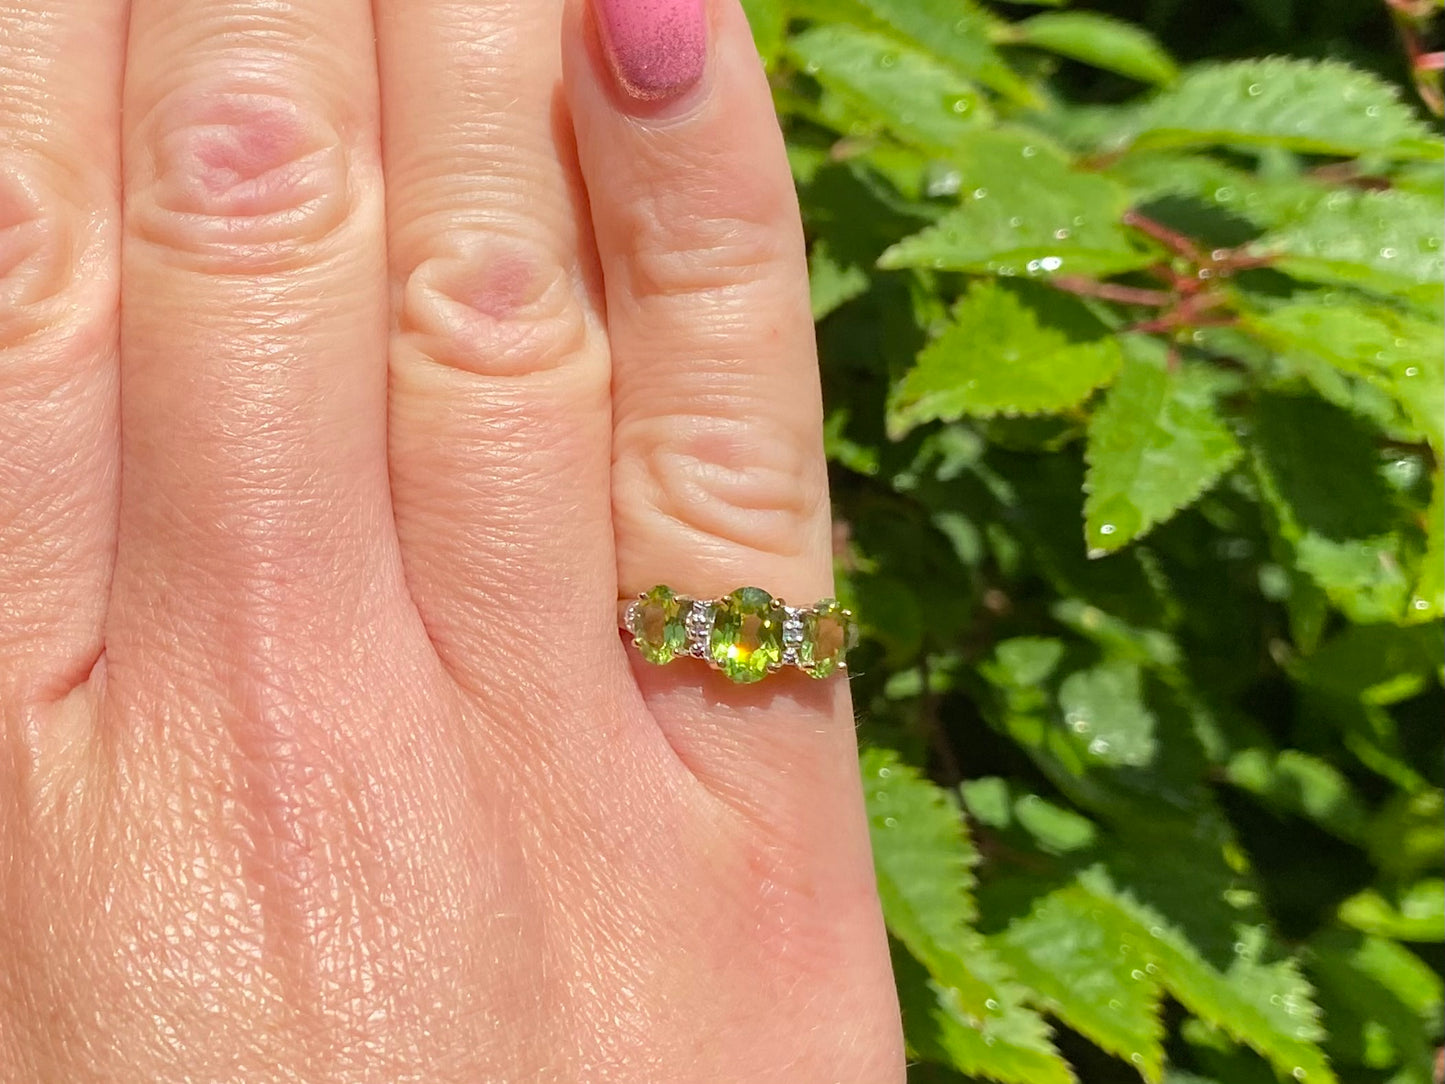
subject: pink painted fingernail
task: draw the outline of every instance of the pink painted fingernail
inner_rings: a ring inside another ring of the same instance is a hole
[[[694,85],[703,73],[706,57],[706,31],[705,0],[595,0],[603,43],[616,78],[628,94],[638,99],[657,100],[675,97]]]

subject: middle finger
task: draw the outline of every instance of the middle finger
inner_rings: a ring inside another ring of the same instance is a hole
[[[122,508],[111,636],[111,664],[125,666],[138,645],[165,655],[194,644],[192,663],[204,662],[220,643],[245,665],[268,666],[299,651],[329,650],[349,641],[380,599],[398,597],[401,582],[391,521],[385,449],[385,294],[383,208],[374,50],[368,0],[134,0],[124,101],[125,237],[122,266]]]
[[[560,0],[377,0],[391,270],[396,301],[392,364],[391,450],[397,524],[413,596],[442,659],[465,688],[495,687],[510,658],[539,658],[543,667],[577,667],[556,642],[617,643],[608,475],[611,437],[608,357],[595,295],[596,273],[572,141],[560,95]]]

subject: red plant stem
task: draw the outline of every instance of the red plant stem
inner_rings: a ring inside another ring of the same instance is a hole
[[[1211,260],[1210,266],[1221,276],[1226,276],[1235,272],[1269,266],[1274,260],[1273,256],[1248,253],[1240,249],[1226,250],[1226,254],[1215,260]]]
[[[1121,303],[1163,308],[1173,304],[1177,298],[1168,291],[1154,290],[1101,282],[1082,276],[1056,276],[1050,283],[1057,288],[1076,295],[1095,297]]]
[[[1445,55],[1439,52],[1425,53],[1421,43],[1436,4],[1431,0],[1384,0],[1390,11],[1420,98],[1432,112],[1438,115],[1445,114],[1445,100],[1435,73],[1445,69]]]
[[[1206,262],[1191,239],[1184,235],[1134,210],[1129,210],[1122,218],[1124,224],[1135,228],[1157,240],[1177,254],[1196,264],[1202,264]]]
[[[1182,309],[1169,312],[1156,319],[1135,324],[1129,329],[1135,332],[1161,334],[1180,330],[1184,328],[1222,327],[1231,326],[1238,322],[1238,317],[1232,314],[1222,314],[1215,316],[1206,316],[1194,313],[1186,313]]]

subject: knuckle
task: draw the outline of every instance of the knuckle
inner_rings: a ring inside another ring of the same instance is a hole
[[[635,297],[728,294],[757,281],[777,281],[776,268],[802,263],[802,240],[796,224],[797,210],[784,201],[783,195],[743,187],[725,192],[670,191],[634,205],[625,228],[630,239],[632,290]]]
[[[278,271],[314,261],[351,218],[361,192],[358,147],[349,144],[336,117],[309,96],[269,86],[250,88],[187,88],[163,97],[140,122],[134,142],[139,149],[129,176],[127,217],[134,235],[167,251],[181,261],[202,270],[243,273]]]
[[[631,269],[633,296],[640,299],[658,296],[726,296],[757,281],[775,279],[771,272],[792,254],[779,232],[755,221],[713,218],[704,222],[692,222],[685,237],[661,225],[638,233]]]
[[[552,370],[586,354],[593,338],[577,282],[558,259],[531,243],[491,235],[457,232],[443,238],[439,251],[426,255],[403,275],[398,331],[422,356],[446,368],[480,375],[517,376]]]
[[[616,464],[618,484],[639,495],[655,514],[705,535],[785,558],[801,556],[817,536],[819,522],[826,522],[826,476],[821,449],[794,424],[765,422],[745,406],[732,416],[669,416],[619,427],[618,445],[626,450]]]
[[[32,377],[46,385],[33,390],[49,391],[55,382],[74,377],[78,365],[64,363],[83,351],[95,352],[98,337],[113,327],[117,296],[113,260],[115,249],[109,226],[70,189],[78,186],[55,182],[62,172],[37,161],[18,159],[0,165],[0,356],[24,347],[36,366],[7,364],[7,380],[23,392]]]

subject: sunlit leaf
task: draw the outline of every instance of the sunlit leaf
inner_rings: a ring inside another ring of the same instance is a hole
[[[1117,550],[1192,503],[1240,459],[1243,449],[1217,412],[1215,384],[1209,372],[1190,366],[1171,368],[1142,349],[1128,352],[1121,374],[1092,418],[1088,429],[1085,534],[1090,548],[1101,553]]]

